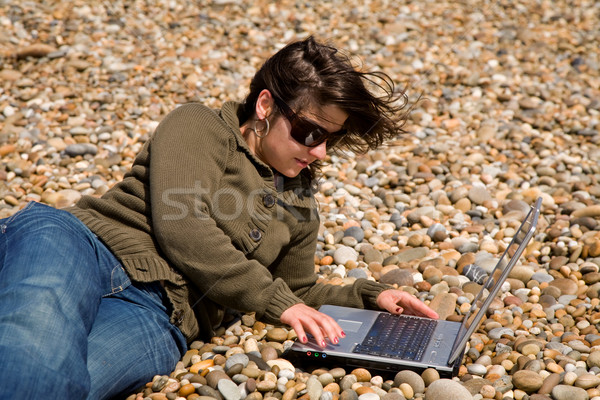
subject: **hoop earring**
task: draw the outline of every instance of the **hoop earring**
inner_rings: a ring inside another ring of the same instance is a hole
[[[266,118],[262,119],[260,119],[254,120],[254,124],[252,128],[252,129],[257,137],[262,138],[266,137],[270,131],[270,127],[269,120]],[[260,130],[256,128],[256,124],[258,121],[266,123],[265,124],[265,128],[261,129]],[[263,132],[260,135],[259,132]]]

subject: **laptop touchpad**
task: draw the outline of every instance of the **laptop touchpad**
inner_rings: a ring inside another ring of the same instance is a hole
[[[351,332],[358,332],[363,323],[358,321],[342,320],[338,320],[337,322],[344,331]]]

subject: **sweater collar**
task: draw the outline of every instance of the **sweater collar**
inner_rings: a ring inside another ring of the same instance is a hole
[[[224,103],[220,111],[220,116],[226,123],[234,134],[238,148],[242,149],[256,166],[260,173],[264,176],[263,172],[268,172],[272,177],[273,173],[271,168],[257,157],[249,148],[240,131],[240,122],[238,116],[238,111],[241,105],[240,103],[233,101],[229,101]]]
[[[310,183],[306,177],[301,174],[293,178],[289,178],[278,174],[278,181],[276,186],[275,177],[276,172],[261,160],[251,151],[243,137],[239,128],[240,124],[238,113],[241,104],[234,101],[229,101],[224,103],[219,113],[232,132],[239,149],[244,152],[253,163],[263,178],[279,192],[284,194],[285,201],[291,205],[307,207],[308,206],[314,206],[314,199],[311,194]],[[284,179],[282,186],[280,179]]]

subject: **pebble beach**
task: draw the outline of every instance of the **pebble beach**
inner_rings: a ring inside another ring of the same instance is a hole
[[[195,341],[170,375],[159,375],[125,399],[274,400],[505,400],[600,400],[600,3],[586,0],[460,1],[262,1],[219,0],[190,2],[181,0],[12,2],[0,0],[0,219],[12,215],[32,200],[59,208],[68,207],[84,195],[100,196],[121,180],[163,116],[181,104],[198,101],[217,109],[224,101],[244,99],[251,78],[265,59],[289,42],[313,35],[353,54],[360,65],[386,72],[406,94],[412,109],[403,133],[379,149],[360,155],[345,151],[328,157],[318,189],[321,223],[314,263],[320,282],[344,286],[364,277],[407,290],[434,308],[443,319],[460,321],[482,285],[470,264],[490,272],[536,198],[542,197],[542,209],[536,234],[490,307],[485,320],[470,339],[457,377],[448,380],[431,368],[420,374],[407,370],[384,376],[372,370],[341,365],[304,369],[282,356],[296,337],[290,327],[267,325],[247,314],[224,325],[212,340]]]

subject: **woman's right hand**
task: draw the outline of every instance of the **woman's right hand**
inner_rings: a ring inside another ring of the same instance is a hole
[[[327,338],[334,344],[339,344],[339,337],[345,337],[345,334],[341,328],[334,319],[329,316],[318,311],[313,308],[301,303],[299,303],[290,307],[282,313],[280,318],[281,322],[291,326],[295,331],[299,340],[305,344],[308,340],[306,334],[306,330],[313,336],[318,344],[322,347],[326,347],[325,337]]]

